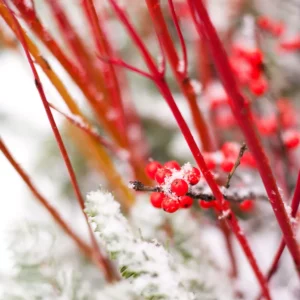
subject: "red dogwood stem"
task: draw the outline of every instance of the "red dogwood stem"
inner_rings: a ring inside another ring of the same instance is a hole
[[[289,218],[285,209],[283,201],[280,194],[267,157],[263,149],[252,119],[250,106],[243,96],[240,92],[233,74],[230,67],[229,61],[221,42],[211,21],[202,0],[188,0],[198,33],[205,36],[218,72],[225,89],[230,98],[230,105],[234,115],[245,137],[247,144],[255,159],[260,174],[272,206],[273,210],[283,234],[286,243],[296,266],[298,275],[300,276],[300,251],[297,244]]]
[[[128,19],[125,13],[118,5],[115,0],[109,0],[119,18],[126,28],[134,42],[140,51],[149,70],[153,74],[154,82],[164,97],[171,110],[184,137],[202,173],[216,198],[222,208],[223,212],[224,212],[226,206],[226,213],[225,219],[238,240],[253,270],[262,289],[262,292],[265,298],[270,300],[271,298],[267,283],[258,265],[247,241],[246,237],[240,227],[237,219],[232,211],[226,205],[226,202],[213,176],[207,167],[203,156],[195,141],[187,124],[181,113],[165,80],[163,75],[159,71],[145,45]]]
[[[4,142],[0,136],[0,150],[23,180],[32,193],[37,199],[45,208],[56,222],[57,222],[67,235],[69,235],[71,239],[73,239],[84,255],[93,259],[93,249],[80,238],[73,230],[63,219],[59,213],[51,204],[38,190],[33,183],[29,176],[15,159],[7,147]]]
[[[298,174],[297,182],[292,201],[291,202],[291,217],[295,218],[296,217],[300,202],[300,171]],[[284,249],[285,249],[286,244],[284,239],[283,238],[278,249],[276,253],[276,255],[270,269],[267,274],[267,279],[270,280],[273,274],[276,272],[279,261]]]
[[[12,18],[16,28],[17,36],[22,46],[34,77],[34,82],[38,91],[46,113],[48,119],[62,156],[69,174],[70,180],[74,190],[75,195],[82,210],[84,210],[84,200],[81,194],[77,179],[68,154],[54,119],[49,105],[39,76],[34,64],[33,60],[29,52],[28,46],[25,39],[24,34],[19,22],[5,0],[1,0],[2,4],[6,7]],[[85,213],[83,213],[88,227],[89,233],[92,243],[95,257],[98,263],[101,267],[108,282],[114,281],[115,277],[113,271],[110,267],[108,261],[103,257],[93,232],[88,221],[87,217]]]
[[[185,64],[187,64],[187,58],[181,61],[178,55],[170,34],[161,9],[159,0],[146,0],[146,3],[157,33],[159,39],[165,52],[178,85],[185,97],[189,106],[193,121],[203,148],[206,151],[210,151],[214,149],[213,140],[210,134],[207,121],[204,116],[199,107],[197,101],[197,95],[193,87],[191,79],[187,75],[186,73],[181,71],[179,67],[182,62],[186,68]],[[175,11],[173,11],[173,17],[175,25],[177,21]],[[185,50],[183,38],[180,38],[182,45]],[[178,25],[177,31],[181,32]]]

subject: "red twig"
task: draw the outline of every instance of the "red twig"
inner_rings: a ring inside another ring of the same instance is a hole
[[[18,37],[21,44],[23,48],[27,59],[34,77],[34,81],[37,89],[39,93],[41,99],[54,135],[60,150],[62,156],[68,171],[73,188],[79,204],[82,210],[84,210],[84,200],[81,194],[74,170],[60,134],[54,119],[43,88],[40,78],[36,69],[32,58],[30,55],[26,41],[22,30],[18,20],[16,18],[10,8],[7,4],[6,0],[1,0],[2,4],[6,6],[12,17],[15,24]],[[94,250],[94,254],[97,258],[98,262],[101,266],[104,272],[105,276],[108,281],[113,281],[114,277],[112,271],[109,266],[107,261],[103,257],[98,247],[98,245],[85,213],[83,213],[85,219],[88,226],[89,232]]]
[[[247,144],[255,159],[263,182],[278,222],[296,267],[298,275],[300,276],[300,251],[293,233],[292,227],[286,211],[274,177],[267,157],[262,147],[257,133],[254,127],[249,103],[246,101],[240,92],[229,64],[227,56],[220,40],[204,6],[201,0],[188,0],[198,33],[204,32],[212,54],[216,66],[225,89],[230,98],[230,104],[234,115],[246,139]]]
[[[181,28],[180,27],[178,17],[177,17],[174,5],[173,0],[168,0],[170,10],[175,27],[178,35],[182,51],[183,57],[183,68],[182,72],[185,78],[187,76],[187,72],[188,60],[186,45],[184,39]]]
[[[107,132],[111,134],[113,138],[120,146],[125,147],[124,138],[116,125],[116,121],[108,119],[107,116],[111,106],[105,101],[99,101],[99,96],[103,96],[95,88],[95,86],[77,67],[64,53],[61,48],[35,15],[31,8],[26,5],[25,0],[11,0],[14,4],[27,24],[33,32],[37,35],[50,51],[58,60],[81,90],[86,97],[89,103],[92,107],[97,117]]]
[[[182,92],[185,96],[189,105],[190,110],[199,138],[200,142],[201,140],[202,148],[206,151],[210,151],[214,148],[213,144],[213,140],[210,134],[209,130],[208,125],[204,117],[199,108],[197,101],[197,95],[193,87],[191,80],[182,73],[180,69],[180,60],[173,42],[171,37],[161,9],[159,0],[146,0],[147,6],[155,27],[155,29],[160,40],[163,45],[165,51],[173,73],[180,88]]]
[[[230,208],[227,210],[226,202],[219,188],[212,175],[208,169],[203,157],[192,135],[190,130],[181,113],[174,99],[170,90],[163,77],[161,77],[151,57],[151,56],[143,42],[138,35],[122,9],[118,5],[115,0],[109,0],[116,13],[140,51],[148,67],[149,71],[153,74],[157,88],[158,88],[168,104],[176,120],[178,125],[181,130],[192,153],[202,173],[220,205],[224,210],[226,206],[226,219],[232,230],[235,234],[258,280],[260,284],[266,299],[271,299],[268,287],[266,282],[250,248],[247,240],[239,225],[237,220]]]
[[[296,186],[294,193],[293,198],[291,202],[291,217],[295,218],[296,217],[300,202],[300,173],[299,171],[298,176]],[[278,265],[279,261],[284,249],[285,249],[286,244],[284,239],[282,239],[279,247],[276,253],[276,255],[268,272],[267,273],[267,279],[270,280],[271,278],[275,273],[278,267]]]
[[[59,213],[50,203],[46,198],[41,195],[41,194],[32,182],[30,178],[23,169],[20,165],[15,159],[3,141],[0,136],[0,149],[4,155],[13,167],[23,180],[27,186],[33,194],[41,204],[50,214],[53,218],[61,227],[74,241],[78,246],[83,253],[88,257],[93,258],[92,248],[88,245],[83,241],[81,239],[69,226],[62,218]]]
[[[101,20],[98,16],[94,7],[93,0],[83,0],[82,5],[88,19],[90,26],[99,55],[111,57],[112,55],[112,50],[108,41],[105,33],[101,25],[102,25]],[[106,79],[108,79],[109,83],[107,87],[111,95],[112,103],[114,107],[118,113],[118,123],[119,127],[122,131],[122,134],[126,136],[128,141],[126,126],[126,122],[124,110],[121,93],[120,86],[118,80],[117,75],[113,66],[109,64],[108,68],[108,72],[106,72]]]
[[[86,133],[94,139],[100,144],[107,148],[109,150],[117,156],[120,160],[124,160],[124,156],[122,156],[122,153],[127,150],[116,147],[113,143],[98,134],[96,128],[93,128],[82,119],[77,118],[81,116],[72,115],[65,113],[61,110],[49,102],[49,106],[63,116],[71,123]]]
[[[102,61],[111,64],[121,67],[122,67],[128,70],[136,73],[151,80],[154,80],[153,76],[150,74],[131,65],[127,63],[121,59],[109,58],[102,57],[100,56],[96,56]]]

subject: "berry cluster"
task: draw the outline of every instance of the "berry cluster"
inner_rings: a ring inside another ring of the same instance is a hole
[[[169,161],[163,165],[156,161],[151,161],[146,167],[146,172],[149,178],[156,181],[157,185],[159,191],[152,192],[150,196],[150,201],[153,207],[164,210],[169,213],[173,213],[182,208],[188,208],[192,206],[194,201],[192,197],[191,188],[199,183],[201,177],[201,173],[199,169],[188,164],[181,166],[175,161]],[[234,160],[238,156],[239,150],[238,144],[232,143],[225,143],[222,148],[224,159],[221,165],[213,156],[205,155],[205,160],[209,169],[215,169],[218,165],[226,172],[230,172],[234,164]],[[219,203],[215,200],[210,201],[204,200],[199,200],[198,203],[202,209],[208,209],[213,208],[220,211],[229,208],[229,203],[227,202],[221,207]],[[254,200],[244,200],[239,206],[240,210],[247,212],[252,210],[254,206]],[[249,156],[244,163],[252,165],[254,164],[252,156]]]
[[[199,169],[192,167],[188,164],[187,164],[182,167],[175,161],[170,161],[166,163],[162,166],[159,162],[155,161],[151,161],[146,167],[146,172],[149,177],[157,182],[158,185],[160,186],[161,192],[153,192],[150,197],[150,200],[153,206],[157,208],[161,208],[165,211],[171,213],[175,212],[180,208],[187,208],[191,207],[193,203],[193,199],[186,194],[189,192],[190,186],[196,185],[199,181],[201,176]]]
[[[297,130],[297,118],[296,109],[291,102],[290,99],[284,98],[279,98],[276,102],[276,112],[259,115],[253,113],[253,118],[258,130],[262,136],[273,137],[277,138],[280,130],[282,133],[282,139],[284,144],[288,150],[294,149],[300,145],[300,134]],[[235,119],[232,114],[229,107],[229,99],[223,89],[221,93],[217,91],[209,95],[210,107],[214,112],[213,115],[217,126],[228,129],[232,129],[236,124]],[[250,166],[253,159],[249,153],[245,153],[245,157],[242,161],[250,160]],[[224,165],[225,169],[230,169],[228,162]],[[225,167],[227,163],[228,168]]]
[[[205,162],[206,162],[208,169],[213,170],[218,170],[218,168],[227,173],[231,172],[239,155],[240,149],[240,144],[233,142],[225,142],[221,147],[220,151],[214,152],[204,153]],[[256,163],[254,158],[250,152],[245,152],[241,158],[240,163],[243,167],[252,168],[256,168]]]
[[[286,30],[285,25],[283,22],[274,20],[267,16],[260,16],[257,20],[257,24],[260,29],[276,38],[282,38],[282,37]],[[299,51],[300,49],[300,35],[296,35],[295,37],[291,38],[288,40],[284,40],[280,39],[278,43],[278,50],[281,52],[290,52]]]
[[[259,16],[257,20],[257,24],[260,29],[274,36],[275,37],[280,37],[285,31],[285,26],[283,22],[274,20],[267,16]]]
[[[266,79],[263,75],[263,53],[258,49],[248,49],[240,45],[233,45],[233,53],[230,60],[231,66],[233,71],[243,86],[247,86],[254,96],[261,96],[265,94],[268,89],[268,83]]]

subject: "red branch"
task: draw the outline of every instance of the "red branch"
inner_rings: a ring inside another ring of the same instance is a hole
[[[180,67],[180,60],[173,42],[171,37],[161,9],[159,0],[146,0],[147,6],[155,27],[156,32],[162,44],[165,51],[173,73],[180,88],[187,100],[193,120],[196,129],[200,140],[202,144],[202,148],[206,151],[210,151],[214,148],[206,120],[200,110],[197,101],[197,96],[195,92],[190,78],[185,75],[184,72],[180,72],[179,65]],[[181,41],[184,43],[184,40]]]
[[[100,60],[109,64],[112,64],[116,66],[122,67],[130,71],[138,74],[142,76],[151,80],[154,80],[153,76],[150,74],[144,71],[129,64],[122,60],[123,59],[109,57],[109,58],[98,56],[98,57]]]
[[[28,46],[25,39],[24,34],[19,23],[19,22],[10,8],[7,4],[5,0],[1,0],[2,4],[6,6],[12,17],[15,24],[18,37],[21,44],[23,48],[27,59],[34,77],[34,81],[37,89],[39,93],[41,99],[54,135],[60,150],[62,156],[68,171],[73,188],[79,204],[82,210],[84,210],[84,200],[81,194],[74,170],[60,134],[54,119],[49,105],[39,76],[34,64],[33,60],[29,52]],[[97,257],[99,265],[101,265],[102,269],[107,280],[110,282],[114,280],[114,276],[110,268],[106,259],[104,259],[99,249],[96,239],[90,226],[88,222],[87,215],[83,212],[88,228],[90,236],[94,250],[95,257]]]
[[[291,202],[291,217],[295,218],[296,217],[300,202],[300,171],[298,174],[297,182],[292,201]],[[267,278],[269,281],[275,272],[276,272],[278,265],[280,259],[284,249],[285,249],[286,244],[284,239],[282,239],[279,247],[276,253],[276,255],[268,272],[267,273]]]
[[[90,136],[97,142],[105,147],[109,150],[121,160],[124,160],[124,154],[122,157],[122,153],[124,153],[125,149],[120,148],[105,138],[100,135],[97,131],[96,128],[92,127],[77,115],[71,115],[64,112],[49,102],[49,106],[63,116],[72,124],[83,131]]]
[[[177,17],[174,5],[173,0],[168,0],[170,10],[172,17],[179,39],[182,51],[183,57],[183,68],[182,72],[185,77],[187,76],[187,72],[188,60],[186,45],[184,39],[181,28],[180,27],[178,17]]]
[[[226,206],[226,202],[219,188],[212,175],[208,169],[204,159],[193,137],[189,128],[180,111],[164,78],[159,73],[145,45],[135,30],[122,9],[118,5],[115,0],[109,0],[116,13],[128,32],[134,42],[140,51],[147,65],[149,70],[153,75],[155,79],[155,83],[168,104],[187,143],[202,173],[220,205],[225,210],[226,208],[226,220],[237,238],[261,286],[265,298],[269,300],[271,299],[267,283],[256,261],[245,236],[238,223],[238,221],[233,212]]]
[[[101,21],[97,14],[92,0],[83,0],[82,3],[83,8],[88,20],[94,39],[99,54],[103,56],[112,56],[112,50],[104,32],[101,26]],[[117,75],[113,66],[109,64],[106,74],[106,84],[111,96],[113,106],[117,110],[118,114],[118,123],[119,127],[122,131],[122,134],[127,135],[125,116],[120,87],[118,80]]]
[[[246,139],[247,144],[255,159],[263,182],[279,225],[296,267],[298,275],[300,276],[300,251],[297,244],[289,218],[287,214],[280,194],[267,157],[263,149],[253,122],[250,105],[240,92],[230,66],[227,56],[220,40],[204,6],[202,0],[188,0],[198,33],[200,34],[204,33],[217,69],[226,91],[230,98],[230,105],[234,115]]]
[[[74,241],[78,246],[83,253],[88,257],[93,258],[92,250],[89,245],[88,245],[83,241],[81,239],[69,226],[62,218],[59,213],[50,203],[46,198],[41,195],[41,194],[32,182],[29,176],[15,159],[1,138],[0,139],[0,149],[4,155],[13,167],[23,180],[27,186],[33,194],[41,204],[50,214],[53,218],[61,227]]]
[[[93,83],[85,76],[86,74],[81,72],[73,62],[66,56],[61,48],[44,26],[43,26],[38,18],[36,18],[35,14],[31,8],[27,6],[25,0],[11,0],[17,8],[23,19],[29,27],[46,46],[49,50],[56,58],[68,73],[81,90],[93,109],[93,111],[106,131],[110,133],[115,141],[122,147],[126,147],[124,137],[118,129],[115,120],[110,120],[107,116],[110,109],[109,102],[99,100],[100,94]]]

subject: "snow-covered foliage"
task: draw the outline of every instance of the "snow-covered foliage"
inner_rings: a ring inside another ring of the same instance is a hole
[[[168,226],[173,235],[169,239],[169,251],[175,259],[179,269],[181,280],[187,287],[195,293],[196,299],[234,299],[233,292],[228,274],[218,266],[210,254],[211,250],[202,236],[203,224],[197,222],[188,210],[182,210],[171,216],[166,214],[159,210],[153,208],[149,203],[140,198],[135,205],[132,211],[131,218],[131,222],[140,229],[145,238],[144,232],[148,233],[147,238],[161,237],[163,241],[168,240],[164,226]],[[145,212],[140,214],[137,212]]]
[[[133,289],[136,293],[142,296],[146,299],[172,299],[177,300],[194,299],[193,294],[185,289],[180,280],[179,270],[172,257],[164,248],[161,244],[154,240],[150,242],[146,241],[141,238],[134,235],[127,221],[120,211],[120,205],[114,199],[111,193],[99,191],[88,193],[85,210],[94,231],[98,234],[101,241],[112,258],[116,259],[121,273],[123,277],[131,281]]]
[[[43,225],[39,223],[33,223],[25,222],[21,225],[18,225],[13,231],[11,235],[12,239],[10,248],[12,252],[15,265],[14,272],[10,278],[6,278],[4,290],[0,296],[0,300],[36,300],[40,299],[47,300],[53,299],[62,300],[94,300],[94,294],[91,288],[92,279],[94,275],[89,271],[89,268],[83,260],[78,259],[78,253],[73,246],[69,245],[64,241],[64,249],[60,249],[60,244],[65,236],[58,230],[48,225]],[[96,276],[98,283],[102,284],[101,276]],[[90,280],[88,281],[83,277],[89,274]]]

